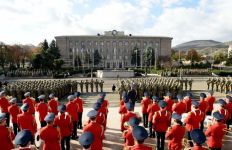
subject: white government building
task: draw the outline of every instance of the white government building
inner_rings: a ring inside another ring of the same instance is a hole
[[[76,65],[75,61],[79,57],[81,61],[83,61],[85,54],[89,54],[91,60],[94,60],[93,53],[96,50],[98,50],[102,58],[100,64],[96,65],[92,63],[84,63],[85,67],[90,67],[94,66],[97,67],[101,67],[105,69],[122,69],[131,67],[135,67],[131,63],[132,54],[136,46],[140,51],[140,58],[141,62],[140,67],[143,67],[143,53],[147,47],[153,48],[156,60],[159,58],[170,58],[171,54],[171,47],[172,37],[144,36],[135,36],[131,34],[127,35],[122,31],[112,30],[114,31],[105,31],[104,34],[89,35],[67,36],[56,36],[55,38],[58,46],[60,50],[61,56],[65,63],[65,66],[76,67],[81,67]]]

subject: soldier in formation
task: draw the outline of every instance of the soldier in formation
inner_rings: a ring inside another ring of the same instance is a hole
[[[200,76],[205,75],[211,75],[211,71],[208,69],[178,69],[174,68],[174,69],[167,70],[166,68],[166,70],[162,70],[161,72],[161,76],[166,77],[175,77],[180,76],[180,74],[187,76],[198,75],[202,75]]]
[[[207,89],[210,90],[214,91],[214,90],[218,92],[225,93],[229,93],[227,92],[232,91],[232,78],[230,77],[211,77],[213,78],[208,78],[207,82],[206,80],[207,85]]]

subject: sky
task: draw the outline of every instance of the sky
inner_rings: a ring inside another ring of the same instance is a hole
[[[173,37],[172,46],[193,40],[214,40],[222,42],[231,41],[232,39],[232,0],[0,0],[0,12],[1,16],[0,27],[0,41],[9,44],[30,44],[37,45],[45,39],[51,41],[55,36],[66,35],[95,35],[98,33],[102,34],[106,31],[110,31],[114,30],[123,31],[127,34],[138,35],[161,36]]]

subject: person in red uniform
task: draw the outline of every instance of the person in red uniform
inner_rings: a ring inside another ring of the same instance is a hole
[[[184,138],[185,132],[185,126],[184,128],[182,121],[181,123],[181,118],[182,118],[180,114],[176,113],[174,113],[172,114],[173,122],[173,126],[169,128],[166,134],[166,138],[169,139],[168,149],[171,150],[181,150],[182,148],[182,139]]]
[[[228,119],[226,125],[227,123],[227,129],[229,129],[230,124],[231,126],[232,120],[232,98],[229,94],[228,96],[227,94],[226,99],[227,104],[225,108],[227,109],[229,114],[230,118]]]
[[[102,104],[98,102],[96,102],[95,104],[94,102],[93,109],[96,110],[98,113],[96,118],[96,122],[103,126],[104,128],[104,132],[106,128],[106,118],[105,114],[100,111],[99,111],[101,107]]]
[[[94,142],[94,137],[93,133],[86,131],[88,132],[83,133],[79,138],[79,142],[80,144],[83,148],[83,150],[91,150],[91,148],[90,148],[92,143]]]
[[[195,101],[192,101],[192,111],[190,111],[184,121],[185,125],[186,123],[186,128],[188,132],[188,136],[189,144],[192,148],[193,144],[191,141],[192,140],[190,134],[190,132],[194,129],[198,129],[200,128],[200,124],[204,117],[204,113],[199,110],[199,102]]]
[[[0,140],[1,144],[0,149],[3,150],[10,150],[14,148],[14,146],[12,142],[13,141],[15,136],[11,128],[7,128],[6,125],[6,114],[4,113],[0,113]]]
[[[32,132],[33,138],[32,140],[31,138],[31,142],[33,145],[34,141],[34,136],[36,132],[37,128],[37,126],[35,118],[30,112],[29,114],[29,105],[26,103],[21,106],[21,111],[22,109],[23,113],[18,115],[17,118],[18,125],[21,131],[22,130],[26,129],[30,130],[31,134]]]
[[[129,147],[129,146],[133,146],[134,144],[134,139],[132,133],[133,128],[139,125],[140,121],[138,118],[134,117],[135,118],[131,118],[128,122],[128,126],[129,125],[127,129],[128,130],[125,130],[122,134],[122,136],[125,140],[124,146]]]
[[[16,135],[15,140],[14,142],[16,142],[14,143],[20,147],[16,150],[37,150],[37,148],[33,145],[31,145],[30,140],[32,139],[32,135],[30,131],[28,130],[23,130],[21,131]]]
[[[159,102],[160,110],[156,112],[155,112],[153,120],[153,128],[156,132],[157,140],[157,149],[160,150],[164,150],[165,139],[165,135],[167,130],[171,123],[171,113],[166,109],[167,107],[167,102],[166,102],[162,100],[160,101]]]
[[[29,106],[29,111],[28,112],[34,115],[35,113],[35,104],[36,104],[35,100],[30,97],[30,92],[26,92],[24,95],[25,97],[26,98],[22,100],[23,104],[27,103]]]
[[[194,144],[193,148],[190,150],[207,150],[209,149],[202,146],[205,142],[206,141],[206,137],[202,130],[200,129],[193,129],[190,133],[191,138]]]
[[[174,104],[172,108],[172,112],[175,112],[179,114],[180,115],[181,115],[187,111],[187,105],[182,101],[183,99],[182,95],[180,94],[177,95],[178,102]]]
[[[152,150],[152,148],[143,144],[145,140],[146,139],[148,138],[148,134],[145,128],[141,126],[137,126],[133,128],[132,133],[133,136],[135,140],[135,145],[129,148],[129,150]]]
[[[231,116],[230,115],[228,112],[229,111],[225,108],[227,104],[223,99],[219,99],[218,102],[220,104],[220,108],[219,106],[218,111],[223,117],[224,118],[222,122],[226,124],[227,120],[230,119]]]
[[[208,147],[212,150],[221,150],[222,148],[222,143],[223,137],[225,134],[226,125],[223,122],[224,117],[217,111],[213,113],[213,119],[214,117],[213,124],[208,127],[205,132],[205,135],[210,138],[208,138],[207,143]]]
[[[137,116],[137,114],[133,112],[134,108],[134,104],[132,102],[128,102],[126,103],[126,107],[128,111],[128,112],[122,116],[121,121],[121,131],[123,132],[125,130],[124,123],[129,121],[129,119],[135,117],[139,118],[139,116]]]
[[[183,101],[186,105],[187,107],[186,113],[189,113],[187,112],[191,111],[191,109],[193,94],[189,92],[188,92],[184,98]]]
[[[208,94],[205,100],[208,102],[208,106],[206,111],[206,115],[210,115],[211,117],[212,112],[213,108],[214,110],[213,105],[215,101],[215,97],[213,96],[213,92],[211,89],[208,93]]]
[[[44,119],[48,112],[48,105],[44,102],[45,98],[45,95],[40,95],[38,98],[40,102],[36,105],[36,111],[38,112],[39,116],[39,117],[41,128],[46,126],[46,121]]]
[[[146,129],[148,126],[148,114],[147,110],[150,103],[151,105],[151,100],[149,96],[148,92],[144,92],[144,97],[141,101],[142,109],[143,125]]]
[[[77,104],[73,101],[74,99],[74,95],[69,95],[67,99],[70,101],[66,104],[66,112],[71,116],[73,124],[73,129],[71,138],[73,139],[77,139],[78,138],[77,133],[77,129],[78,113],[78,109],[79,109]]]
[[[83,128],[82,124],[82,120],[83,108],[83,101],[80,97],[81,93],[79,92],[75,92],[74,96],[75,96],[74,102],[78,105],[78,120],[77,127],[78,129],[82,129]]]
[[[72,132],[73,123],[72,122],[71,116],[64,112],[66,111],[66,107],[63,103],[62,105],[59,105],[58,108],[59,113],[58,114],[55,118],[54,121],[54,126],[55,126],[59,127],[61,135],[61,146],[62,150],[70,150],[70,140]]]
[[[100,95],[100,99],[102,99],[102,104],[101,108],[106,109],[106,118],[107,120],[108,108],[109,104],[108,100],[105,99],[106,95],[105,91],[104,93],[103,91]]]
[[[98,113],[96,110],[92,110],[88,112],[87,115],[89,117],[90,121],[90,123],[88,123],[85,127],[84,125],[83,132],[83,133],[87,132],[87,131],[92,133],[94,136],[94,141],[91,145],[90,149],[93,150],[102,150],[102,141],[104,137],[104,130],[103,126],[99,124],[96,122],[96,118]]]
[[[159,98],[156,96],[152,96],[152,98],[153,102],[148,106],[148,110],[147,111],[149,115],[148,114],[148,119],[149,133],[149,137],[151,138],[155,138],[155,131],[153,131],[152,124],[152,120],[154,113],[160,110],[160,108],[158,104],[158,102]]]
[[[6,114],[6,122],[8,127],[9,127],[10,119],[10,115],[8,111],[8,107],[10,106],[9,100],[5,97],[5,91],[1,91],[0,94],[0,108],[1,112]]]
[[[16,103],[17,101],[17,99],[15,98],[13,98],[10,100],[11,106],[8,107],[8,111],[9,111],[11,117],[11,121],[13,125],[14,134],[17,135],[18,131],[19,131],[19,127],[17,123],[17,117],[21,112],[22,114],[22,112],[19,107],[18,107]]]
[[[40,138],[44,141],[43,150],[61,150],[60,142],[61,138],[61,136],[59,128],[53,126],[54,118],[55,118],[55,114],[54,113],[51,113],[47,114],[44,120],[47,122],[47,126],[44,127],[40,129]]]
[[[58,110],[57,110],[59,103],[57,99],[56,99],[54,94],[52,92],[49,96],[50,100],[48,102],[48,109],[49,107],[48,111],[51,113],[54,113],[56,116],[58,114]]]
[[[172,107],[174,103],[174,102],[171,97],[172,96],[170,92],[168,92],[164,98],[164,100],[167,104],[166,110],[167,110],[172,113]]]
[[[119,106],[119,111],[118,111],[121,116],[121,118],[123,114],[127,113],[127,110],[125,104],[126,103],[129,101],[127,93],[124,91],[122,94],[122,99],[120,99]]]
[[[206,94],[204,93],[200,93],[200,97],[199,106],[200,111],[204,113],[204,116],[202,121],[201,122],[200,128],[203,132],[204,126],[204,121],[206,114],[206,112],[209,106],[208,101],[206,101]]]

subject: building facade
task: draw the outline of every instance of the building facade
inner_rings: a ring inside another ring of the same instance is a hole
[[[155,62],[159,57],[165,58],[169,57],[170,59],[171,53],[171,46],[172,38],[170,37],[141,36],[125,35],[123,31],[118,31],[114,30],[112,31],[105,31],[103,35],[99,34],[95,35],[71,36],[56,36],[55,38],[58,46],[60,50],[61,56],[65,63],[65,66],[78,67],[83,67],[81,66],[90,67],[102,67],[106,69],[121,69],[131,67],[135,67],[135,64],[131,64],[132,55],[135,51],[136,48],[141,52],[139,57],[141,62],[139,67],[144,67],[144,53],[149,46],[154,52]],[[97,50],[101,57],[101,61],[98,65],[94,64],[94,52]],[[137,65],[137,59],[136,62]]]
[[[231,57],[232,51],[232,45],[229,45],[228,52],[227,58],[228,56],[228,58]]]

